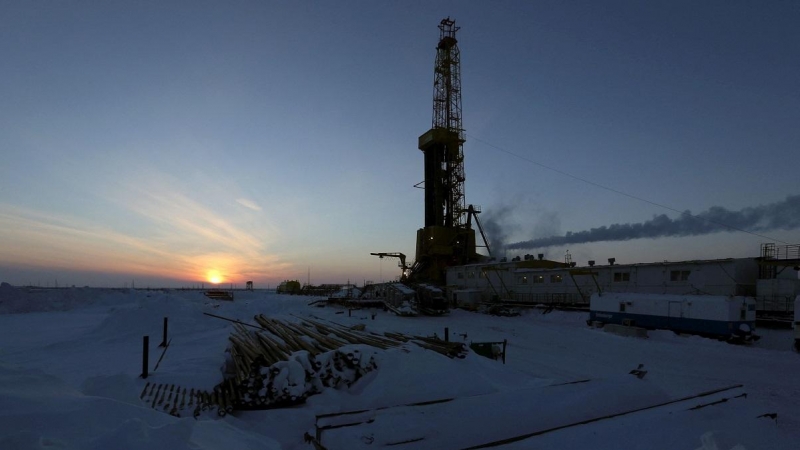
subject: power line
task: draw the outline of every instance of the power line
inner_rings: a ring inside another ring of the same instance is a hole
[[[468,137],[489,147],[537,166],[590,185],[599,188],[639,201],[680,214],[684,214],[684,211],[665,205],[634,195],[612,188],[572,174],[556,168],[545,165],[526,157],[500,147],[489,142],[469,134],[463,133]],[[689,213],[690,216],[698,220],[702,220],[734,230],[772,241],[784,244],[788,243],[778,239],[735,227],[731,225],[713,220]]]

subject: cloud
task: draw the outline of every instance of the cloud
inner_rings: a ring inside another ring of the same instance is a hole
[[[252,216],[222,199],[209,198],[208,193],[183,189],[167,176],[159,176],[150,172],[146,181],[118,181],[119,189],[110,189],[104,192],[104,203],[92,204],[91,216],[75,211],[68,213],[55,213],[0,203],[0,239],[3,248],[0,263],[22,266],[148,275],[187,281],[205,280],[207,270],[219,270],[226,280],[262,280],[279,278],[292,269],[292,265],[281,261],[280,255],[270,250],[270,244],[276,240],[278,231],[265,217],[254,221]],[[254,202],[237,201],[250,209],[259,208]],[[194,198],[204,198],[202,203]],[[218,189],[212,192],[226,192]]]
[[[262,209],[260,206],[253,201],[243,198],[238,198],[240,199],[236,199],[236,202],[245,207],[255,211],[261,211]]]

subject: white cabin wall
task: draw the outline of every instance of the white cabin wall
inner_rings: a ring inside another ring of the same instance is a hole
[[[621,312],[620,304],[625,303],[624,313],[662,316],[666,317],[671,316],[685,318],[722,321],[755,321],[755,310],[747,307],[756,304],[752,298],[744,297],[716,296],[676,295],[615,293],[609,293],[602,296],[592,296],[590,307],[591,311],[616,313]],[[679,306],[678,310],[670,310],[670,304]],[[741,314],[744,309],[745,313],[744,319]],[[679,315],[673,315],[677,311]]]
[[[567,269],[533,269],[525,268],[507,272],[505,280],[511,281],[513,285],[507,285],[512,294],[511,298],[516,301],[541,303],[558,302],[581,302],[581,297]],[[583,293],[591,280],[576,278]]]
[[[753,259],[731,259],[726,260],[692,261],[669,263],[618,265],[608,265],[580,268],[595,272],[597,281],[603,292],[630,292],[652,294],[691,295],[697,294],[730,296],[743,294],[743,287],[754,291],[757,268]],[[502,298],[523,301],[543,301],[555,295],[554,301],[559,301],[558,296],[572,296],[571,301],[581,298],[580,293],[585,299],[597,292],[597,285],[590,275],[576,275],[573,280],[567,268],[545,269],[516,268],[516,264],[511,262],[468,265],[450,268],[447,273],[447,285],[457,289],[477,289],[484,293],[485,299],[491,299],[496,295]],[[543,276],[541,284],[533,281],[536,276]],[[556,282],[551,276],[560,276],[562,282]]]

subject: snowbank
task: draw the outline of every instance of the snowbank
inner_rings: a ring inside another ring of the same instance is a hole
[[[529,311],[519,317],[496,317],[456,310],[442,317],[401,317],[378,310],[353,312],[351,317],[334,307],[307,307],[308,298],[258,291],[237,293],[235,302],[215,302],[194,291],[144,291],[100,289],[27,290],[4,285],[0,287],[0,409],[0,449],[68,448],[79,449],[164,449],[307,448],[302,433],[315,431],[316,415],[362,409],[374,412],[373,422],[324,435],[332,450],[373,447],[406,438],[423,438],[403,448],[458,448],[642,405],[656,403],[724,386],[742,384],[747,395],[689,413],[686,408],[631,415],[547,434],[509,445],[505,448],[695,448],[712,441],[727,450],[738,444],[751,448],[794,449],[800,438],[800,395],[794,375],[800,372],[800,359],[791,351],[792,331],[774,332],[773,342],[787,341],[779,350],[734,346],[712,340],[655,331],[647,341],[613,336],[585,325],[586,313]],[[374,352],[377,368],[346,389],[326,391],[291,409],[236,412],[221,419],[172,417],[139,399],[146,382],[140,378],[142,335],[150,335],[150,375],[146,381],[207,389],[220,382],[233,324],[202,314],[206,311],[252,324],[255,313],[293,322],[302,317],[364,327],[367,333],[399,332],[424,336],[442,335],[448,326],[450,339],[467,343],[508,340],[507,365],[471,353],[465,359],[451,359],[413,344]],[[163,317],[169,317],[171,343],[157,372],[152,370],[159,355]],[[641,363],[648,374],[641,380],[627,373]],[[424,407],[402,407],[407,403],[453,399]],[[757,416],[776,413],[779,421]]]
[[[280,445],[272,439],[244,431],[224,421],[197,421],[191,418],[177,418],[144,407],[134,392],[135,384],[132,379],[121,376],[103,380],[96,379],[87,383],[85,392],[72,388],[56,377],[37,370],[29,370],[0,364],[0,404],[4,406],[0,411],[0,448],[17,450],[51,448],[70,448],[92,450],[120,449],[124,450],[227,449],[281,449]]]

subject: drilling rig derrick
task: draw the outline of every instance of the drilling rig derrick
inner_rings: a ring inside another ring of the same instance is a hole
[[[460,61],[460,52],[457,44],[456,33],[460,28],[448,17],[439,23],[440,36],[437,47],[434,71],[433,114],[431,129],[419,137],[418,147],[424,154],[425,224],[417,233],[416,260],[412,268],[410,278],[414,281],[444,284],[446,267],[454,265],[460,265],[478,261],[481,257],[476,252],[475,233],[468,218],[475,217],[477,210],[471,206],[466,209],[464,185],[465,179],[463,145],[465,141],[462,123]]]

